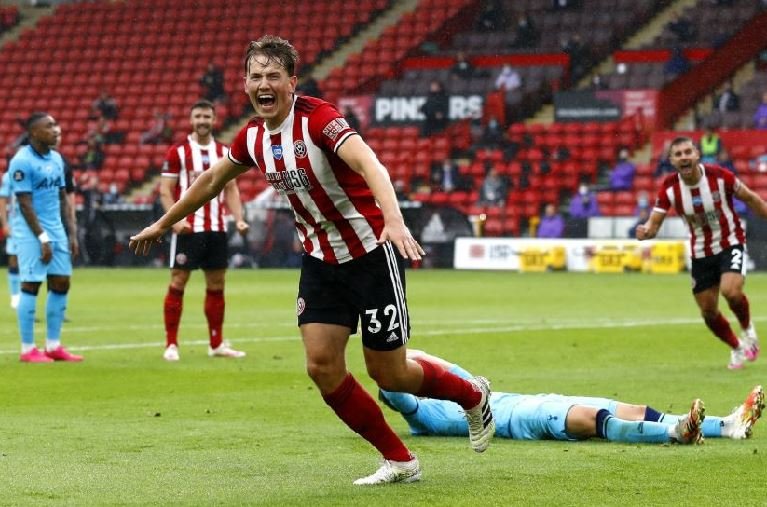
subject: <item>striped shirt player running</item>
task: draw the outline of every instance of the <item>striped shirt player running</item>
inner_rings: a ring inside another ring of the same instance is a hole
[[[488,402],[489,382],[481,376],[466,380],[427,360],[410,360],[405,356],[410,327],[406,302],[403,258],[417,260],[424,252],[404,223],[388,173],[365,142],[332,105],[316,98],[296,96],[295,66],[299,55],[289,42],[273,35],[249,43],[245,57],[245,89],[257,114],[236,136],[228,158],[220,161],[198,178],[184,196],[159,220],[131,238],[131,249],[145,255],[166,229],[216,195],[227,182],[255,165],[273,187],[290,201],[294,211],[296,227],[304,249],[297,303],[298,322],[304,345],[308,372],[324,399],[341,420],[370,443],[383,455],[383,465],[374,473],[354,482],[359,485],[418,481],[421,474],[420,463],[388,425],[377,402],[347,370],[345,360],[346,343],[360,324],[367,371],[380,388],[453,401],[466,410],[472,448],[479,453],[485,450],[495,430]]]
[[[767,203],[729,171],[719,166],[700,163],[700,153],[689,137],[679,137],[673,140],[669,148],[669,159],[677,172],[666,177],[657,195],[655,206],[647,222],[637,227],[636,238],[642,240],[654,238],[671,207],[687,224],[689,229],[692,270],[693,294],[706,325],[717,337],[731,348],[730,369],[742,368],[745,360],[755,361],[759,353],[759,342],[751,317],[748,299],[743,291],[746,269],[746,242],[744,230],[733,205],[733,198],[741,200],[757,215],[767,218]],[[740,339],[735,335],[728,321],[718,309],[719,293],[725,298],[743,330]]]
[[[225,276],[228,263],[228,243],[224,210],[224,205],[234,217],[236,230],[241,234],[246,234],[249,228],[248,224],[244,221],[238,188],[235,181],[230,181],[223,187],[223,191],[198,209],[173,224],[169,258],[171,271],[171,280],[164,301],[164,321],[166,336],[166,346],[163,356],[166,361],[178,361],[180,357],[178,345],[178,332],[183,306],[184,291],[193,270],[202,269],[205,279],[206,290],[204,302],[204,311],[208,325],[209,337],[209,357],[239,358],[246,356],[244,352],[233,349],[223,337],[223,328],[225,304],[224,294]],[[192,132],[185,141],[171,147],[168,152],[162,174],[160,189],[161,202],[166,212],[190,188],[195,179],[208,170],[217,161],[227,156],[227,147],[213,138],[213,129],[216,117],[213,103],[201,99],[190,107],[190,120]]]

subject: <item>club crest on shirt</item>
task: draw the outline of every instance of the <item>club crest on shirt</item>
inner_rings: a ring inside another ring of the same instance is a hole
[[[273,156],[276,160],[278,160],[282,159],[283,155],[283,149],[282,145],[272,145],[271,148]]]
[[[336,141],[339,134],[345,130],[350,128],[347,122],[344,118],[335,118],[326,125],[323,130],[322,133],[326,136],[332,141]]]
[[[715,191],[711,193],[712,200],[715,202],[717,202],[721,201],[721,197],[719,192],[717,191]]]
[[[298,140],[294,142],[294,153],[297,158],[301,159],[307,157],[307,148],[303,140]]]

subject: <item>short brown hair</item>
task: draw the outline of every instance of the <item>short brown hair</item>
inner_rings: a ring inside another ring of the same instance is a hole
[[[190,107],[190,111],[191,111],[198,108],[202,108],[211,109],[215,114],[215,107],[214,103],[206,99],[199,99]]]
[[[295,75],[295,68],[299,58],[298,52],[289,41],[273,35],[265,35],[255,41],[251,41],[247,47],[244,62],[245,73],[248,74],[250,59],[257,54],[264,54],[267,58],[267,62],[276,61],[285,68],[289,76]]]

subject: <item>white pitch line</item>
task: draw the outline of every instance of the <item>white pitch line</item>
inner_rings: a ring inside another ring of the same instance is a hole
[[[680,319],[615,321],[605,320],[601,322],[589,321],[529,322],[511,325],[506,321],[477,320],[472,322],[468,321],[459,321],[466,324],[488,324],[497,323],[499,326],[440,329],[434,329],[413,333],[414,336],[434,336],[483,334],[505,332],[511,333],[532,331],[590,329],[629,328],[635,327],[665,325],[686,325],[700,323],[700,318],[694,319]],[[111,344],[87,346],[73,346],[67,347],[74,351],[121,350],[149,348],[161,348],[165,342],[146,342],[142,343]],[[236,343],[253,343],[291,341],[299,341],[299,333],[297,328],[295,334],[283,336],[253,337],[237,338]],[[135,325],[121,328],[122,331],[129,329],[135,330],[160,328],[160,325],[144,326]],[[185,340],[184,345],[208,345],[208,340]],[[84,327],[68,329],[73,332],[96,329],[103,331],[103,328]],[[0,350],[0,355],[19,354],[18,349],[13,350]],[[226,327],[259,327],[257,323],[239,325],[235,324]],[[758,322],[766,319],[754,318]],[[447,322],[441,321],[442,326]],[[419,327],[425,326],[422,322]]]

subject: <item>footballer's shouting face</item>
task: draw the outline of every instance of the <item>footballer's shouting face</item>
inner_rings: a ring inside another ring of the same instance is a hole
[[[245,90],[248,95],[257,115],[265,120],[268,129],[276,129],[288,115],[291,109],[297,80],[296,76],[289,76],[285,68],[278,59],[270,58],[263,54],[257,53],[251,57],[248,63],[248,72],[245,79]]]
[[[669,160],[679,173],[683,180],[690,182],[697,179],[696,176],[699,171],[698,164],[700,160],[699,152],[695,146],[690,140],[671,145],[669,152]]]

